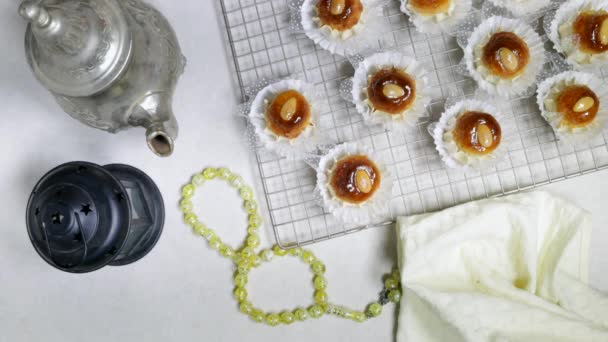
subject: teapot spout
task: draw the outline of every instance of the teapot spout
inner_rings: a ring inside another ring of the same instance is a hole
[[[147,143],[150,149],[157,155],[161,157],[166,157],[170,156],[173,152],[174,148],[174,139],[165,128],[161,123],[160,125],[154,125],[148,128],[146,132],[146,137]]]
[[[151,93],[143,99],[138,108],[130,117],[131,124],[135,126],[143,126],[146,130],[146,140],[149,147],[156,155],[163,157],[168,157],[173,153],[175,140],[177,139],[178,129],[177,121],[170,106],[171,100],[170,94],[165,92]]]

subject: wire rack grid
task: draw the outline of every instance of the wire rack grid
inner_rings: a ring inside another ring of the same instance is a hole
[[[237,77],[244,98],[247,88],[262,79],[273,79],[295,74],[301,75],[327,95],[322,111],[321,119],[328,135],[340,142],[356,140],[371,147],[387,160],[395,181],[390,208],[391,218],[402,215],[411,215],[442,209],[472,200],[508,194],[595,171],[608,167],[608,152],[605,134],[584,145],[572,146],[561,143],[539,113],[534,95],[505,100],[499,107],[506,116],[503,124],[509,135],[505,137],[508,152],[506,158],[492,169],[481,172],[464,172],[445,168],[427,131],[428,124],[436,120],[444,109],[447,97],[459,93],[466,97],[473,96],[476,88],[474,81],[456,71],[463,55],[455,37],[443,34],[427,35],[418,33],[399,10],[399,1],[392,1],[385,10],[386,19],[390,24],[390,30],[379,43],[381,48],[396,49],[414,56],[429,70],[430,84],[434,96],[428,108],[430,118],[406,132],[393,132],[366,125],[353,106],[344,100],[339,93],[340,84],[354,72],[349,61],[319,48],[303,34],[295,34],[290,31],[290,10],[286,0],[220,0]],[[279,157],[258,145],[255,152],[269,216],[278,244],[286,248],[310,244],[367,228],[341,225],[319,205],[314,194],[316,179],[314,170],[304,162],[292,161]],[[605,80],[608,73],[604,68],[600,76]],[[391,224],[389,220],[376,226]]]

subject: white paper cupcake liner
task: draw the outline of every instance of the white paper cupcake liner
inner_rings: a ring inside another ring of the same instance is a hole
[[[320,116],[320,112],[322,98],[320,94],[316,92],[313,86],[299,80],[292,79],[288,79],[273,83],[265,85],[263,83],[253,100],[248,106],[247,116],[251,124],[256,135],[265,148],[291,160],[300,159],[305,159],[316,152],[319,146],[331,143],[327,137],[322,132]],[[267,127],[266,112],[268,107],[278,94],[288,90],[295,90],[299,92],[306,98],[309,103],[312,117],[311,120],[312,125],[305,129],[297,138],[291,139],[280,136],[278,136]]]
[[[579,49],[577,40],[572,37],[572,25],[576,18],[581,12],[588,11],[600,11],[598,10],[608,11],[608,1],[604,0],[570,0],[561,5],[555,13],[548,18],[545,18],[548,23],[552,16],[548,30],[549,39],[553,42],[555,49],[566,57],[567,62],[579,70],[589,71],[598,70],[601,66],[608,65],[608,52],[592,55],[584,53]]]
[[[496,16],[487,19],[480,24],[471,35],[464,50],[464,60],[468,72],[475,80],[481,89],[493,95],[508,97],[524,93],[530,88],[536,84],[546,61],[545,53],[541,37],[523,20],[505,18]],[[490,71],[480,60],[483,47],[489,40],[494,33],[503,31],[512,32],[522,39],[528,46],[530,55],[528,64],[523,72],[513,79],[505,79],[492,75]]]
[[[436,148],[444,162],[449,168],[460,169],[464,171],[486,169],[492,167],[503,158],[506,153],[506,138],[508,134],[505,129],[504,121],[504,117],[497,108],[489,104],[493,101],[470,99],[457,102],[446,110],[441,116],[438,122],[429,126],[429,133],[432,135]],[[456,125],[458,116],[468,111],[477,111],[490,114],[499,122],[501,129],[501,140],[500,144],[492,153],[485,155],[474,155],[462,151],[454,140],[452,132]]]
[[[365,225],[378,222],[389,217],[390,213],[389,208],[389,204],[392,194],[393,181],[392,176],[381,157],[370,149],[362,145],[355,143],[345,143],[334,148],[322,157],[317,168],[317,191],[326,210],[344,224],[350,224]],[[381,184],[371,198],[361,204],[357,205],[345,202],[339,199],[334,195],[330,185],[331,176],[336,162],[350,155],[365,155],[375,163],[381,175]]]
[[[596,77],[588,73],[572,71],[567,71],[544,80],[539,86],[537,93],[537,102],[542,115],[551,126],[559,139],[569,144],[575,144],[588,143],[596,136],[602,133],[606,125],[608,117],[608,86]],[[583,127],[572,128],[566,125],[562,125],[563,114],[551,110],[547,106],[547,100],[552,98],[557,95],[560,89],[569,85],[583,85],[589,87],[596,95],[600,102],[599,110],[593,122]]]
[[[412,7],[408,0],[401,0],[400,10],[408,16],[419,32],[424,33],[435,34],[443,32],[448,33],[453,33],[454,29],[463,21],[471,10],[472,6],[472,0],[453,0],[448,12],[436,15],[421,15]]]
[[[342,31],[335,30],[328,26],[321,24],[318,16],[317,5],[319,0],[290,0],[290,6],[292,9],[292,29],[298,31],[302,31],[319,46],[333,54],[344,56],[351,55],[368,49],[377,47],[378,43],[382,36],[389,28],[386,16],[384,16],[383,9],[387,1],[385,0],[361,0],[364,8],[358,24],[351,29],[346,31]]]
[[[397,131],[405,129],[414,125],[418,122],[419,118],[427,116],[426,106],[430,103],[431,99],[426,72],[420,63],[412,57],[395,52],[383,52],[376,53],[362,60],[356,67],[354,77],[350,80],[347,99],[355,105],[357,110],[363,117],[365,122],[369,124],[379,124],[388,129]],[[391,67],[402,70],[412,77],[416,83],[416,96],[413,105],[405,111],[399,114],[392,114],[380,111],[374,111],[373,105],[368,98],[368,89],[369,78],[382,69]]]

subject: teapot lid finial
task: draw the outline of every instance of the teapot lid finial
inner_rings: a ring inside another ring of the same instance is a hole
[[[36,76],[45,87],[57,94],[76,97],[89,96],[105,90],[124,72],[131,56],[132,38],[125,11],[117,0],[83,0],[79,1],[27,0],[20,5],[19,14],[30,22],[26,36],[26,51],[29,62]]]
[[[43,27],[50,23],[50,16],[48,12],[45,8],[40,5],[40,1],[33,1],[24,1],[19,8],[19,12],[22,17],[38,26]]]

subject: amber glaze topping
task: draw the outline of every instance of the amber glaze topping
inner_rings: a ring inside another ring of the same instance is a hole
[[[498,32],[493,34],[490,39],[483,48],[483,55],[482,59],[484,64],[490,69],[492,73],[503,78],[512,78],[520,74],[524,70],[528,63],[530,58],[528,45],[518,36],[511,32]]]
[[[410,0],[409,4],[410,3],[415,10],[417,12],[423,15],[435,15],[440,13],[444,13],[448,11],[451,4],[452,0]]]
[[[574,23],[573,26],[575,34],[579,42],[581,50],[588,53],[600,53],[608,51],[608,13],[604,11],[588,11],[579,14]]]
[[[288,90],[277,95],[277,96],[267,109],[266,115],[268,127],[271,131],[277,135],[291,139],[297,138],[311,123],[311,117],[310,106],[306,98],[296,90]]]
[[[556,101],[557,105],[557,111],[563,114],[563,118],[562,123],[572,127],[579,127],[584,126],[593,121],[596,116],[599,109],[600,102],[597,96],[592,90],[585,86],[574,85],[566,88],[559,94]]]
[[[484,155],[491,153],[500,145],[501,139],[501,127],[497,120],[491,115],[486,113],[473,111],[469,111],[460,115],[457,120],[456,125],[453,132],[454,140],[461,150],[471,154]]]
[[[379,187],[381,183],[381,175],[375,163],[364,155],[351,155],[337,161],[330,179],[330,184],[335,195],[343,201],[355,204],[360,204],[372,197]]]
[[[368,86],[368,97],[375,110],[379,110],[391,114],[399,114],[407,110],[413,105],[416,95],[416,82],[410,75],[396,68],[387,68],[379,71],[371,77]]]
[[[320,0],[317,5],[318,13],[322,24],[330,26],[332,29],[340,31],[345,31],[353,28],[359,21],[364,8],[360,0]]]

